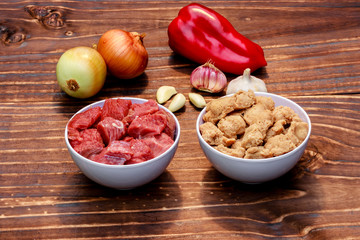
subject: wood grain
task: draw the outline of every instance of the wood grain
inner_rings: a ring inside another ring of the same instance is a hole
[[[64,128],[69,118],[81,108],[95,101],[112,97],[131,96],[154,100],[157,88],[163,85],[174,85],[178,91],[186,95],[194,90],[189,85],[189,74],[198,65],[174,54],[168,46],[167,26],[188,1],[24,1],[4,1],[0,3],[0,239],[357,239],[360,235],[360,206],[359,202],[360,166],[360,2],[353,1],[198,1],[220,12],[244,35],[263,47],[269,65],[253,73],[264,80],[270,92],[286,96],[298,103],[308,112],[312,122],[312,133],[308,147],[300,162],[289,173],[278,179],[261,185],[247,185],[228,179],[213,168],[202,152],[196,138],[195,123],[199,111],[187,101],[184,109],[176,113],[181,125],[181,137],[179,147],[172,162],[161,176],[149,184],[130,191],[117,191],[97,185],[82,174],[70,158],[64,140]],[[147,33],[144,42],[149,54],[149,64],[145,74],[131,81],[122,81],[109,76],[102,91],[94,97],[84,100],[70,98],[58,88],[55,73],[56,63],[63,52],[74,46],[92,46],[104,32],[113,28]],[[64,25],[46,25],[43,19],[29,14],[29,7],[44,9],[46,14],[59,12]],[[207,101],[222,96],[202,93]],[[236,76],[227,75],[229,80]]]

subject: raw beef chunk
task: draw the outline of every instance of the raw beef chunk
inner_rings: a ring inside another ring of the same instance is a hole
[[[100,153],[103,149],[104,146],[103,141],[100,135],[96,129],[86,129],[80,132],[79,133],[78,138],[71,140],[70,142],[76,152],[77,152],[81,155],[87,158],[89,158],[96,154]]]
[[[124,123],[111,117],[107,117],[100,121],[97,126],[97,129],[103,139],[104,143],[107,145],[111,142],[115,140],[119,140],[123,137],[124,137],[126,133],[126,129]]]
[[[127,116],[123,119],[124,123],[130,124],[135,118],[141,116],[155,113],[156,112],[160,109],[159,108],[155,100],[148,100],[148,101],[142,104],[132,104],[132,105]]]
[[[102,111],[101,107],[95,107],[87,110],[74,116],[70,123],[68,124],[68,128],[71,128],[79,130],[83,130],[91,127],[92,126],[100,119]]]
[[[94,155],[98,154],[103,150],[103,146],[101,143],[97,142],[94,142],[87,141],[80,143],[80,144],[73,147],[76,152],[77,152],[84,157],[87,158],[91,159]]]
[[[78,132],[77,138],[73,138],[70,142],[72,146],[77,145],[78,145],[83,142],[89,142],[94,141],[103,144],[103,141],[101,136],[95,128],[90,128],[82,131]]]
[[[129,136],[131,136],[135,138],[143,138],[145,137],[157,135],[161,133],[165,128],[167,120],[165,116],[161,114],[154,114],[152,115],[146,115],[138,117],[133,120],[128,128],[128,132]]]
[[[143,162],[153,158],[153,153],[149,146],[148,146],[144,140],[140,139],[134,139],[130,141],[131,150],[133,151],[133,155],[131,159],[130,160],[125,162],[125,164],[131,164]]]
[[[80,133],[78,129],[77,131],[77,129],[68,127],[68,138],[70,142],[70,144],[73,140],[77,140],[80,136]]]
[[[120,99],[106,99],[103,106],[102,114],[101,118],[102,120],[106,118],[107,117],[111,117],[118,120],[123,120],[124,117],[128,115],[129,110],[132,104],[130,100]]]
[[[146,143],[152,150],[154,157],[158,156],[164,152],[169,148],[170,148],[173,143],[174,143],[173,139],[168,136],[168,135],[164,133],[160,133],[162,134],[156,136],[150,137],[145,138],[144,140]]]
[[[123,165],[124,163],[132,158],[133,154],[130,143],[125,141],[112,141],[109,146],[108,146],[98,155],[93,158],[94,161],[111,165]]]
[[[169,113],[162,109],[160,109],[156,114],[162,114],[167,117],[166,125],[163,131],[165,133],[171,137],[173,139],[174,139],[176,124],[175,120]]]

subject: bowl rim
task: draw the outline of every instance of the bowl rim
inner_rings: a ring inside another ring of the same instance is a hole
[[[306,111],[298,104],[290,99],[284,97],[276,94],[265,92],[253,92],[258,96],[266,96],[279,98],[285,101],[287,101],[295,105],[305,117],[305,121],[302,117],[301,119],[307,123],[308,123],[308,132],[306,137],[301,144],[291,151],[281,155],[274,157],[269,158],[251,159],[240,158],[228,155],[217,150],[206,142],[202,137],[199,127],[201,122],[203,122],[202,116],[206,113],[206,107],[200,112],[197,118],[196,125],[196,130],[198,137],[199,141],[209,147],[211,152],[212,150],[221,156],[226,158],[229,160],[241,162],[252,163],[257,164],[271,162],[280,160],[286,158],[291,155],[298,151],[307,144],[311,134],[311,121]],[[230,94],[220,97],[229,97],[235,94]]]
[[[68,138],[68,125],[74,116],[86,110],[98,105],[103,105],[106,99],[103,99],[104,100],[97,101],[85,106],[79,110],[70,118],[66,124],[65,131],[65,142],[67,146],[69,151],[77,157],[86,162],[93,165],[101,167],[124,169],[136,168],[141,166],[150,164],[158,160],[171,151],[178,145],[180,137],[180,124],[176,116],[169,110],[165,107],[157,103],[158,107],[163,109],[167,112],[171,114],[174,119],[176,124],[174,142],[165,152],[156,157],[140,163],[125,165],[113,165],[102,163],[96,162],[85,157],[76,152],[71,145]],[[139,101],[139,100],[143,103],[148,101],[151,99],[147,99],[132,97],[113,97],[108,99],[120,99],[131,100],[133,103],[133,100]]]

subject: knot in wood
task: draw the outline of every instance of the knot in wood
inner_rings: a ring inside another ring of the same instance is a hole
[[[11,26],[4,24],[0,23],[0,39],[3,44],[8,46],[14,44],[20,44],[25,41],[26,37],[26,34],[22,28]]]
[[[24,8],[26,12],[28,12],[31,17],[38,20],[38,22],[44,26],[44,27],[52,29],[56,29],[63,28],[65,25],[65,12],[61,7],[51,6],[41,6],[29,5]]]
[[[65,22],[63,17],[61,13],[62,12],[55,11],[57,12],[52,12],[43,18],[42,22],[44,26],[51,28],[55,28],[56,29],[61,28],[64,26]]]

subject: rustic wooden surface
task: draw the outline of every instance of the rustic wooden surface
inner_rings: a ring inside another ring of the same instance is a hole
[[[269,65],[253,73],[264,80],[270,92],[289,97],[301,105],[309,113],[313,129],[309,144],[303,158],[288,174],[274,181],[259,185],[248,185],[230,180],[214,170],[202,152],[195,136],[195,121],[199,112],[188,102],[183,110],[176,113],[182,127],[180,145],[172,162],[159,178],[147,185],[130,191],[118,191],[99,186],[85,177],[72,161],[64,143],[64,128],[71,115],[84,106],[95,101],[111,97],[128,96],[154,99],[157,88],[163,85],[173,85],[184,94],[194,91],[189,84],[189,75],[197,65],[174,54],[168,46],[167,25],[189,1],[44,1],[18,1],[4,0],[0,4],[0,239],[238,239],[360,239],[360,94],[360,2],[356,0],[282,1],[198,1],[224,15],[243,34],[263,47]],[[144,42],[149,54],[149,65],[144,75],[132,81],[126,82],[109,77],[103,90],[94,97],[84,100],[73,99],[61,92],[56,82],[55,69],[57,61],[63,52],[72,47],[96,43],[105,31],[114,28],[147,33]],[[37,18],[28,13],[40,6],[46,6],[55,14],[62,16],[63,22],[54,22],[52,18]],[[204,94],[207,101],[220,96]]]

